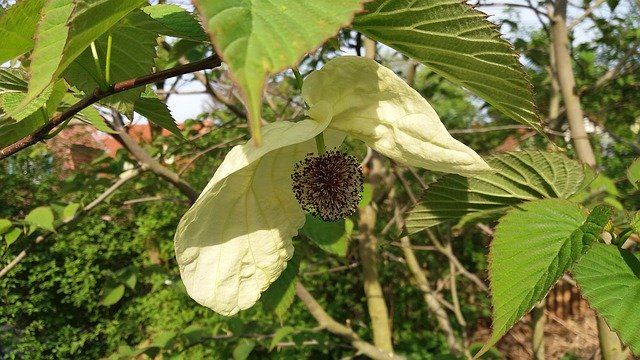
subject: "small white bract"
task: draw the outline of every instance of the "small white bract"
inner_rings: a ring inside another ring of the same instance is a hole
[[[272,123],[263,127],[263,146],[257,147],[250,141],[231,150],[195,203],[182,218],[175,234],[175,250],[183,281],[190,296],[199,303],[223,315],[229,316],[254,305],[262,294],[281,274],[293,253],[292,239],[304,224],[305,214],[294,194],[291,177],[295,164],[316,149],[314,137],[322,132],[328,149],[339,147],[347,134],[362,141],[375,150],[400,163],[438,171],[469,175],[490,171],[490,167],[474,151],[451,137],[428,102],[390,70],[369,59],[358,57],[341,57],[330,61],[321,69],[310,74],[305,80],[302,91],[305,101],[309,106],[308,119],[296,123],[285,121]]]

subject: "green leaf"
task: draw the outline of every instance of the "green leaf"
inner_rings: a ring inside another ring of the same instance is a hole
[[[119,273],[118,280],[120,281],[125,285],[132,290],[135,290],[135,287],[137,283],[137,278],[136,269],[133,267],[128,267],[124,269]]]
[[[19,238],[22,233],[22,231],[18,228],[14,228],[10,231],[4,235],[6,246],[10,246],[12,244]]]
[[[12,223],[10,220],[6,219],[0,219],[0,235],[7,233],[11,228],[12,227]]]
[[[73,117],[88,124],[92,124],[96,129],[106,133],[116,133],[116,131],[112,129],[108,126],[103,118],[95,107],[92,106],[85,108]],[[70,94],[66,94],[64,99],[63,104],[59,110],[64,112],[67,108],[81,100]]]
[[[45,3],[42,12],[42,18],[37,27],[34,50],[31,56],[31,62],[29,70],[31,76],[28,93],[21,103],[20,106],[7,115],[20,121],[31,113],[22,110],[29,107],[32,101],[37,98],[41,97],[40,95],[54,80],[53,75],[58,66],[67,38],[68,31],[67,22],[73,8],[73,0],[50,0]],[[32,107],[32,112],[36,111]]]
[[[173,4],[158,4],[156,5],[144,7],[142,10],[155,20],[156,24],[153,28],[158,34],[170,36],[178,38],[188,39],[201,42],[209,41],[202,27],[197,19],[190,13],[180,6]]]
[[[53,225],[54,215],[52,209],[48,206],[42,206],[34,209],[25,217],[25,221],[34,226],[42,228],[50,231],[55,232],[55,229]]]
[[[607,206],[597,206],[587,218],[579,206],[566,200],[554,199],[546,199],[526,203],[507,213],[500,221],[491,244],[489,256],[489,271],[493,310],[493,332],[491,337],[477,356],[490,348],[523,316],[537,303],[542,300],[552,286],[588,249],[595,240],[599,237],[613,210]]]
[[[69,20],[69,28],[68,39],[64,49],[62,57],[52,79],[58,77],[90,44],[108,31],[113,26],[117,24],[128,14],[134,9],[146,2],[142,0],[74,0],[75,6]],[[134,54],[129,54],[138,61]]]
[[[517,121],[541,130],[538,116],[529,82],[516,53],[508,42],[500,38],[500,33],[495,29],[495,25],[488,21],[485,14],[458,0],[428,0],[406,1],[376,0],[365,5],[365,13],[358,14],[353,22],[354,29],[419,61],[440,75],[455,83],[465,87],[488,102],[502,112]]]
[[[306,54],[312,51],[328,38],[336,34],[341,27],[349,24],[355,12],[360,10],[362,0],[330,0],[319,2],[312,0],[301,0],[297,1],[281,0],[266,1],[258,0],[246,0],[242,1],[199,1],[195,3],[204,20],[205,26],[219,55],[226,62],[233,77],[242,90],[248,112],[253,136],[257,144],[261,144],[261,134],[260,130],[262,94],[265,77],[295,64]]]
[[[25,104],[25,100],[27,99],[27,94],[19,92],[9,92],[0,94],[0,108],[4,109],[6,113],[3,116],[3,118],[10,118],[14,121],[20,121],[32,114],[44,106],[46,103],[53,90],[53,86],[48,86],[41,94]]]
[[[269,312],[274,312],[278,317],[282,318],[292,303],[295,296],[295,285],[297,281],[297,275],[299,270],[300,258],[299,252],[294,252],[292,259],[287,263],[287,267],[285,269],[275,282],[273,282],[267,290],[262,294],[261,299],[264,311]]]
[[[125,291],[125,286],[121,284],[111,287],[111,286],[104,288],[104,293],[100,301],[99,300],[99,305],[106,306],[110,306],[115,304],[121,300],[124,295]]]
[[[361,199],[358,205],[358,208],[362,208],[370,204],[373,198],[373,186],[369,183],[364,183],[363,186],[363,191]]]
[[[307,213],[304,227],[299,231],[325,251],[342,257],[346,256],[348,244],[354,225],[352,221],[348,219],[344,219],[334,222],[326,222]]]
[[[164,349],[169,348],[174,344],[177,333],[173,331],[166,331],[154,336],[153,341],[153,345]]]
[[[152,90],[151,92],[147,92],[135,102],[134,111],[144,117],[149,121],[154,123],[169,131],[184,140],[184,137],[177,126],[175,120],[172,116],[166,104],[158,98]]]
[[[269,347],[269,351],[271,351],[277,346],[279,342],[287,336],[294,332],[294,328],[290,326],[284,326],[276,331],[273,335],[272,340]]]
[[[603,244],[594,244],[592,248],[577,262],[572,272],[583,296],[587,299],[590,304],[606,321],[611,328],[617,332],[622,342],[629,346],[635,355],[640,354],[640,314],[637,301],[640,297],[640,261],[630,252],[617,247]]]
[[[496,155],[488,158],[487,163],[497,172],[477,175],[473,177],[464,177],[457,175],[445,175],[425,191],[420,202],[410,212],[406,220],[407,232],[411,234],[450,220],[461,219],[458,225],[460,227],[470,222],[496,219],[511,207],[526,201],[547,198],[561,198],[566,199],[592,181],[595,175],[591,169],[561,154],[538,151],[523,151]]]
[[[154,65],[156,38],[156,32],[146,29],[146,24],[152,21],[143,11],[134,11],[109,31],[112,37],[111,72],[110,83],[126,80],[151,73]],[[80,54],[74,62],[70,64],[64,74],[65,79],[71,84],[86,94],[90,94],[102,84],[103,80],[95,67],[91,50],[87,49]],[[132,115],[134,104],[144,89],[143,87],[137,87],[108,97],[100,101],[101,104],[112,107],[128,116]],[[106,54],[108,39],[108,33],[94,41],[102,69],[105,65]]]
[[[44,0],[22,0],[7,9],[0,19],[0,39],[2,39],[2,45],[0,48],[0,64],[12,59],[32,49],[34,45],[33,39],[39,18],[39,14],[44,4]]]
[[[639,185],[640,179],[640,158],[636,158],[638,159],[634,160],[627,170],[627,177],[630,182],[636,189],[640,189]]]
[[[13,143],[34,132],[47,121],[46,120],[42,112],[37,111],[21,121],[0,126],[0,147],[5,147]]]
[[[247,359],[255,347],[257,343],[253,340],[247,339],[240,339],[237,345],[233,351],[233,360],[243,360]]]
[[[75,215],[80,206],[80,204],[76,203],[68,203],[64,208],[62,212],[62,218],[61,220],[66,222],[67,221],[71,220]]]
[[[0,90],[12,91],[19,92],[27,92],[27,83],[24,79],[24,73],[20,69],[10,68],[0,68]]]

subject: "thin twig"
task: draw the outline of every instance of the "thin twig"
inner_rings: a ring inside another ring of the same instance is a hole
[[[339,323],[331,317],[301,283],[298,282],[295,289],[297,297],[303,302],[312,316],[317,320],[321,327],[336,335],[340,336],[346,339],[361,353],[374,359],[389,359],[400,360],[405,358],[390,352],[385,351],[360,338],[353,330],[346,326]]]

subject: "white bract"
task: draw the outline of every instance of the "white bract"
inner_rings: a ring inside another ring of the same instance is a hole
[[[231,150],[195,203],[180,220],[175,237],[175,250],[183,281],[190,296],[199,303],[223,315],[232,315],[255,304],[262,294],[281,274],[293,253],[292,239],[304,224],[305,216],[292,191],[291,173],[295,164],[316,149],[314,137],[323,132],[327,148],[339,147],[347,134],[361,140],[375,150],[400,163],[438,171],[468,175],[492,170],[474,151],[451,137],[428,102],[390,70],[369,59],[358,57],[341,57],[330,61],[320,70],[312,72],[304,82],[302,94],[309,107],[308,119],[298,122],[280,121],[263,126],[263,146],[257,147],[250,141]]]

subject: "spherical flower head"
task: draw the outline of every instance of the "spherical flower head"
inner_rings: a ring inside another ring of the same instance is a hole
[[[295,164],[292,176],[293,183],[292,188],[296,198],[304,210],[316,217],[329,222],[336,221],[351,215],[356,211],[358,203],[360,202],[364,179],[360,165],[354,157],[336,150],[332,150],[320,155],[308,154],[305,159]]]

